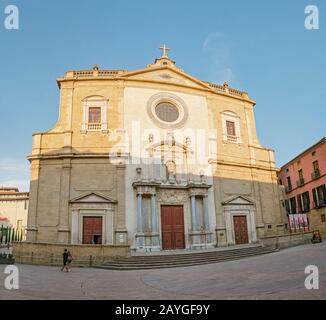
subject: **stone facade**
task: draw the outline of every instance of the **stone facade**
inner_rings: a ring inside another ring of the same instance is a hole
[[[2,187],[0,190],[0,226],[7,227],[11,227],[23,232],[23,237],[25,237],[25,230],[27,226],[27,221],[29,198],[29,192],[19,192],[18,188]]]
[[[64,77],[57,79],[60,90],[60,117],[54,128],[46,132],[33,134],[33,151],[28,158],[31,164],[30,204],[28,222],[28,241],[64,244],[85,244],[85,233],[86,217],[91,225],[96,222],[91,217],[101,218],[103,228],[97,237],[102,245],[130,245],[133,250],[160,250],[172,247],[190,249],[232,245],[242,242],[255,243],[261,237],[283,233],[285,218],[280,205],[275,163],[273,151],[262,146],[257,139],[253,109],[255,102],[244,92],[195,79],[177,67],[169,57],[165,55],[143,69],[134,71],[116,70],[104,70],[68,71]],[[182,209],[177,223],[168,211],[176,205]],[[163,217],[163,209],[167,215]]]

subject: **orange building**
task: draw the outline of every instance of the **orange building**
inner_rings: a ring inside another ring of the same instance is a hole
[[[308,218],[309,230],[319,230],[324,237],[326,237],[326,136],[318,142],[306,150],[284,165],[278,174],[279,184],[284,185],[287,198],[284,203],[289,219],[295,217],[292,215],[302,214],[306,214]]]

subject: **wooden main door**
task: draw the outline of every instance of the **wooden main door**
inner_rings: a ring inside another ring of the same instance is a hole
[[[103,221],[102,217],[90,217],[84,216],[83,219],[83,244],[102,244],[102,231]]]
[[[247,217],[245,216],[234,216],[233,219],[234,224],[235,242],[237,244],[245,244],[249,243],[248,234],[247,221]]]
[[[184,221],[183,206],[173,206],[161,205],[161,214],[162,236],[162,244],[163,250],[180,249],[184,249],[185,247]]]

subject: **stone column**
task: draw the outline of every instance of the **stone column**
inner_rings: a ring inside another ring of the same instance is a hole
[[[78,211],[76,210],[72,210],[72,214],[71,231],[71,244],[78,244],[79,238],[79,230]]]
[[[125,178],[126,164],[119,164],[116,166],[117,180],[117,210],[116,215],[117,213],[115,224],[113,227],[115,231],[115,244],[127,244],[127,237],[126,220],[125,197]],[[109,219],[110,213],[107,213],[107,219]]]
[[[152,224],[151,228],[153,233],[157,233],[158,231],[158,221],[157,217],[156,202],[156,194],[152,194],[151,197],[151,212]]]
[[[69,243],[69,235],[70,229],[69,225],[70,217],[69,207],[70,195],[70,187],[71,165],[71,159],[66,157],[63,162],[61,174],[60,191],[60,197],[59,216],[58,239],[58,243]]]
[[[206,194],[203,198],[204,214],[204,220],[205,230],[208,231],[209,231],[210,227],[209,221],[209,217],[208,202],[208,197]]]
[[[141,233],[142,231],[143,233],[142,213],[142,195],[143,194],[139,193],[137,195],[137,232]]]
[[[191,206],[192,222],[192,231],[198,231],[197,217],[196,206],[196,199],[195,195],[191,195]]]
[[[28,212],[27,233],[27,241],[33,242],[37,242],[38,221],[37,217],[38,205],[39,180],[40,174],[40,160],[32,160],[30,170],[31,171],[30,176],[30,192]]]

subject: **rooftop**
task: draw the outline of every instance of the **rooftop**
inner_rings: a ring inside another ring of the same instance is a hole
[[[284,169],[292,163],[298,161],[301,157],[307,153],[311,152],[312,151],[320,145],[325,144],[326,142],[326,137],[324,137],[316,143],[305,150],[292,159],[282,166],[280,170],[282,170]]]
[[[64,77],[60,78],[57,81],[60,88],[60,82],[67,80],[78,80],[113,79],[127,79],[127,75],[137,73],[146,72],[150,69],[154,70],[156,69],[169,68],[174,70],[185,75],[184,71],[176,66],[174,61],[168,57],[167,53],[170,49],[164,45],[159,49],[163,50],[163,55],[159,58],[157,58],[153,64],[150,64],[144,69],[134,71],[130,71],[122,69],[104,70],[100,69],[99,65],[94,65],[92,69],[88,70],[71,70],[66,72]],[[206,90],[210,90],[213,92],[241,99],[249,100],[254,103],[249,97],[247,92],[239,90],[232,88],[226,83],[222,85],[217,84],[205,81],[198,80],[194,78],[193,79],[201,83]]]

